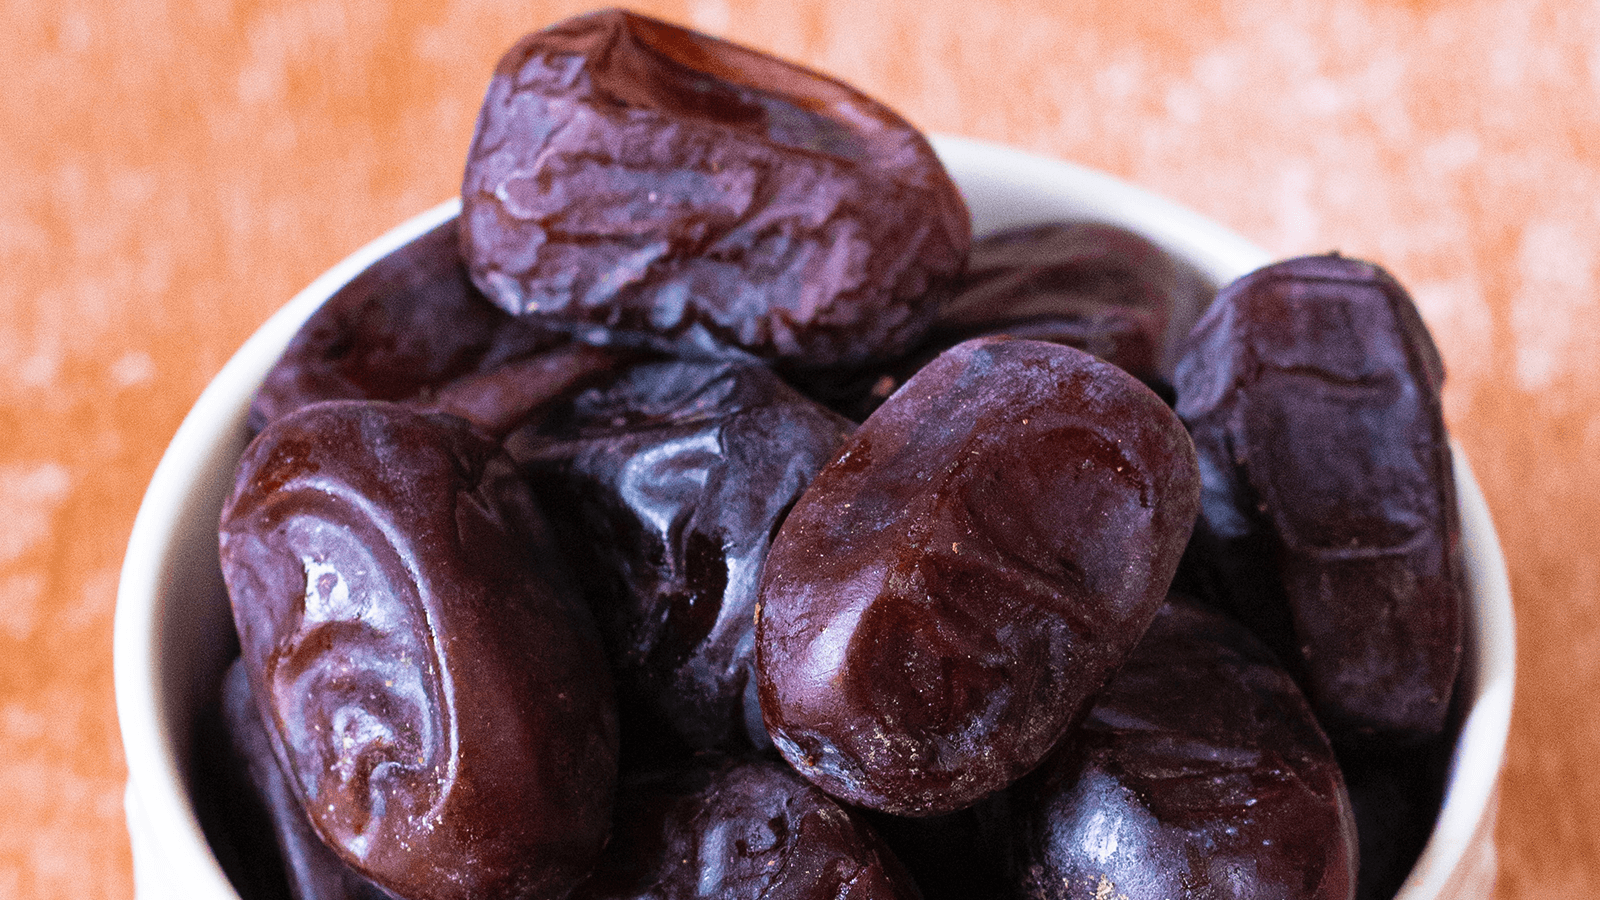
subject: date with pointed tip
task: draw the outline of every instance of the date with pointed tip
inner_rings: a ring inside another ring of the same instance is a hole
[[[769,743],[753,704],[754,611],[760,574],[772,540],[785,514],[853,429],[852,424],[796,393],[768,368],[752,363],[675,360],[639,365],[580,395],[549,417],[513,434],[506,445],[546,509],[563,511],[552,523],[599,624],[616,678],[629,749],[663,752],[675,740],[689,750],[737,750]]]

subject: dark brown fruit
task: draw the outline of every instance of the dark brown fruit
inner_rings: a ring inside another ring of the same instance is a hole
[[[390,900],[390,896],[346,864],[315,834],[299,801],[282,772],[253,695],[242,662],[237,661],[226,671],[222,686],[222,712],[233,755],[241,761],[246,770],[249,789],[267,812],[269,832],[255,836],[260,842],[274,844],[290,895],[295,900]]]
[[[924,138],[894,112],[838,81],[760,53],[637,14],[613,10],[576,17],[525,37],[502,58],[487,93],[469,153],[463,187],[462,245],[473,279],[502,309],[583,334],[597,329],[680,348],[740,350],[801,365],[859,362],[903,353],[926,329],[937,294],[929,289],[960,270],[971,239],[966,205]]]
[[[468,420],[487,436],[500,439],[516,428],[528,426],[586,387],[612,380],[618,372],[646,355],[626,348],[597,347],[574,342],[499,364],[494,367],[464,375],[438,386],[431,396],[411,401],[409,405],[425,411],[449,413]]]
[[[572,900],[917,900],[920,895],[893,856],[867,827],[779,762],[762,759],[739,761],[712,759],[679,771],[661,771],[628,778],[618,796],[617,833],[593,877],[575,891]]]
[[[1442,362],[1410,298],[1394,278],[1372,264],[1333,255],[1289,260],[1260,269],[1224,289],[1194,332],[1175,376],[1179,413],[1194,435],[1204,481],[1203,510],[1194,552],[1209,593],[1238,613],[1290,665],[1334,740],[1420,740],[1443,730],[1462,651],[1462,581],[1457,510],[1450,451],[1441,411]]]
[[[853,420],[862,421],[915,372],[946,349],[971,338],[1002,335],[1055,342],[1081,349],[1125,369],[1161,394],[1176,360],[1176,347],[1210,299],[1212,291],[1196,270],[1141,236],[1117,227],[1098,223],[1057,221],[1011,228],[975,240],[963,275],[958,278],[949,298],[942,302],[928,336],[906,357],[865,367],[817,369],[785,373],[803,392]]]
[[[587,872],[605,841],[616,774],[617,730],[610,681],[594,630],[507,456],[456,417],[419,414],[393,404],[351,401],[316,404],[275,421],[247,449],[221,521],[221,560],[248,673],[282,769],[319,835],[346,863],[406,900],[500,900],[561,897]]]
[[[332,400],[427,400],[441,385],[562,344],[566,337],[513,318],[493,306],[473,287],[461,259],[456,219],[452,219],[380,259],[336,292],[306,320],[267,375],[250,408],[251,431],[259,432],[267,423],[311,403]]]
[[[947,346],[990,333],[1058,342],[1087,351],[1147,381],[1170,372],[1177,359],[1175,349],[1209,298],[1199,273],[1143,237],[1115,226],[1089,222],[1053,222],[1004,230],[974,241],[966,269],[951,298],[940,307],[931,338]]]
[[[765,367],[742,363],[677,362],[638,365],[607,386],[586,392],[539,427],[513,435],[508,444],[547,511],[601,627],[617,680],[627,734],[631,748],[645,743],[660,749],[674,736],[690,749],[737,749],[768,744],[753,693],[754,613],[761,568],[781,519],[854,427],[796,393]]]
[[[1037,900],[1221,900],[1351,900],[1355,885],[1356,833],[1349,803],[1332,749],[1293,680],[1246,629],[1197,604],[1177,597],[1161,612],[1130,659],[1100,694],[1087,719],[1038,773],[1020,784],[1007,799],[1013,815],[1015,868],[1023,896]]]
[[[197,821],[218,864],[241,900],[284,900],[290,893],[272,817],[252,781],[246,759],[239,754],[224,706],[223,684],[217,683],[216,690],[196,712],[184,776]],[[226,605],[226,593],[221,591],[220,601]]]
[[[924,368],[859,428],[836,460],[819,474],[784,523],[765,565],[757,630],[757,660],[761,703],[769,732],[786,759],[815,784],[848,802],[895,814],[933,815],[966,807],[1037,766],[1135,644],[1164,597],[1197,513],[1198,481],[1192,444],[1172,411],[1127,373],[1078,350],[1050,343],[993,338],[963,343]]]

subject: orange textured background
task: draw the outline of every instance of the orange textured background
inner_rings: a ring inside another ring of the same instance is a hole
[[[1594,514],[1600,461],[1600,10],[1589,0],[1177,0],[1170,2],[698,0],[639,8],[776,52],[853,81],[927,129],[991,139],[1098,167],[1177,199],[1282,255],[1337,249],[1383,262],[1412,288],[1448,364],[1447,418],[1477,470],[1505,544],[1519,620],[1518,696],[1499,819],[1500,899],[1600,896],[1600,521]],[[0,14],[0,586],[0,897],[130,898],[132,886],[111,678],[112,609],[120,557],[144,486],[184,412],[230,354],[286,298],[357,246],[454,192],[478,103],[496,56],[524,31],[582,9],[578,4],[460,0],[391,5],[327,0],[5,0]]]

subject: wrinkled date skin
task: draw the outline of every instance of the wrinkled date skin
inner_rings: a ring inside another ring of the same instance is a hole
[[[244,762],[249,786],[266,811],[273,840],[292,896],[297,900],[391,900],[391,896],[345,864],[313,831],[305,812],[280,769],[242,663],[237,661],[227,669],[222,686],[222,710],[233,754]]]
[[[1022,897],[1038,900],[1351,900],[1356,875],[1356,834],[1350,806],[1332,748],[1295,683],[1247,629],[1196,603],[1173,595],[1124,667],[1108,683],[1085,721],[1041,770],[1009,792],[1016,866]]]
[[[412,401],[410,405],[423,411],[448,413],[468,420],[486,436],[501,440],[510,432],[540,418],[584,388],[612,380],[616,371],[652,355],[628,348],[595,346],[574,342],[474,372],[440,385],[431,397]]]
[[[689,749],[736,748],[768,744],[753,691],[754,613],[760,571],[781,519],[815,475],[834,455],[854,426],[792,391],[767,368],[752,364],[681,361],[635,366],[607,387],[588,391],[533,431],[514,434],[507,444],[546,509],[563,511],[553,522],[599,622],[616,675],[627,733],[655,746],[673,734]]]
[[[390,403],[349,401],[315,404],[275,421],[247,448],[221,521],[221,560],[246,668],[282,769],[319,835],[349,866],[406,900],[530,900],[561,897],[587,872],[607,838],[619,740],[610,680],[595,631],[508,456],[457,417],[420,414]]]
[[[591,880],[579,887],[571,900],[914,900],[920,895],[892,854],[864,824],[777,761],[757,758],[741,761],[712,758],[684,770],[641,774],[626,780],[618,798],[617,833]]]
[[[463,184],[462,247],[474,282],[501,307],[520,316],[586,333],[598,328],[680,348],[738,348],[760,357],[810,366],[888,358],[908,349],[927,327],[940,283],[960,270],[971,241],[966,204],[924,137],[894,112],[838,81],[758,52],[632,13],[610,10],[576,17],[525,37],[501,60],[487,93],[470,150]]]
[[[1037,766],[1136,642],[1165,595],[1197,513],[1198,483],[1193,446],[1171,409],[1132,376],[1077,349],[1043,342],[991,337],[962,344],[927,365],[865,422],[804,494],[781,528],[764,570],[757,626],[757,660],[761,708],[775,745],[798,771],[837,798],[883,812],[924,817],[967,807]]]
[[[1335,255],[1287,260],[1254,272],[1224,289],[1194,331],[1175,376],[1179,413],[1193,433],[1203,472],[1203,512],[1194,547],[1207,589],[1260,633],[1288,663],[1335,741],[1416,741],[1442,732],[1462,650],[1462,574],[1451,454],[1440,407],[1443,364],[1409,296],[1391,276],[1372,264]]]

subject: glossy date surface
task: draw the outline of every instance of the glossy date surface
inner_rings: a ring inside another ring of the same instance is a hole
[[[641,773],[625,780],[618,797],[617,833],[592,878],[576,890],[571,900],[853,900],[921,900],[918,892],[892,854],[862,822],[779,762],[763,758],[723,759],[714,756],[683,769]]]
[[[1010,792],[1014,868],[1023,896],[1035,900],[1102,900],[1350,900],[1355,888],[1357,832],[1333,750],[1292,678],[1245,628],[1194,602],[1174,594],[1123,668],[1111,679],[1084,721],[1040,771]]]
[[[1459,525],[1450,450],[1441,410],[1442,362],[1408,294],[1389,274],[1369,263],[1335,255],[1287,260],[1256,271],[1224,289],[1195,329],[1175,376],[1179,413],[1195,437],[1204,483],[1194,554],[1210,595],[1245,619],[1290,665],[1335,741],[1420,740],[1443,730],[1461,656],[1462,590]]]
[[[259,432],[267,423],[313,402],[358,399],[398,401],[429,398],[440,385],[564,343],[566,337],[514,318],[495,307],[473,287],[460,255],[457,219],[452,219],[383,257],[336,292],[305,321],[264,380],[250,408],[251,431]]]
[[[582,333],[598,331],[677,348],[733,349],[805,366],[888,358],[908,349],[927,327],[940,283],[960,270],[971,239],[966,204],[922,135],[889,109],[836,80],[755,51],[629,12],[610,10],[575,17],[525,37],[502,58],[486,95],[469,153],[462,191],[462,248],[474,282],[503,309],[525,318]]]
[[[631,745],[662,744],[672,735],[688,749],[735,749],[768,743],[753,695],[754,612],[761,569],[782,518],[854,426],[797,394],[765,367],[744,363],[670,361],[634,366],[606,385],[589,390],[527,431],[514,433],[507,444],[545,508],[562,513],[551,521],[597,618],[616,676]]]
[[[266,814],[269,832],[250,836],[260,843],[272,843],[292,900],[388,900],[392,897],[344,863],[314,832],[301,804],[281,770],[241,661],[236,660],[224,674],[221,699],[223,718],[232,754],[244,769],[245,781],[238,789],[252,791]],[[271,895],[263,891],[261,895],[247,894],[247,900],[264,900]],[[236,794],[234,804],[245,802]]]
[[[975,239],[965,268],[938,309],[928,335],[905,357],[864,367],[837,367],[786,372],[801,390],[855,421],[863,420],[914,373],[940,353],[967,339],[1003,335],[1065,344],[1090,353],[1129,372],[1159,392],[1170,392],[1169,379],[1179,344],[1213,293],[1197,270],[1143,237],[1113,225],[1084,221],[1053,221],[1005,229]]]
[[[586,873],[606,838],[618,749],[614,702],[598,639],[531,502],[502,450],[453,416],[420,414],[390,403],[349,401],[315,404],[273,422],[246,450],[221,522],[221,560],[247,671],[282,770],[318,834],[348,865],[406,900],[559,898]]]
[[[1160,399],[1122,370],[1068,346],[994,337],[961,344],[921,370],[860,427],[785,519],[764,571],[756,633],[760,699],[769,733],[787,761],[833,796],[883,812],[926,816],[967,807],[1035,767],[1137,641],[1165,595],[1197,513],[1198,481],[1192,444],[1182,425]]]

